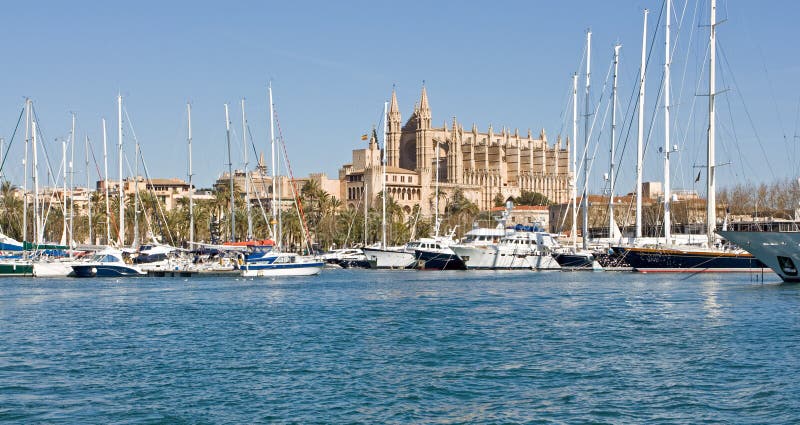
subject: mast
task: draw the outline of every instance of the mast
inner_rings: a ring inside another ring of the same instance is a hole
[[[225,111],[226,129],[226,133],[228,156],[229,180],[230,202],[230,209],[229,213],[230,217],[230,241],[235,243],[235,229],[234,200],[234,178],[231,159],[230,123],[229,116],[229,107],[227,103],[224,104]]]
[[[386,123],[388,115],[388,103],[384,101],[384,107],[383,122],[384,126],[383,137],[383,151],[381,156],[382,174],[381,181],[382,179],[382,248],[385,249],[387,245],[386,242],[386,199],[387,195],[386,190],[386,151],[387,127]]]
[[[37,133],[37,123],[35,119],[32,119],[31,123],[33,136],[32,146],[33,150],[33,168],[32,175],[34,187],[33,212],[34,224],[34,243],[38,245],[41,243],[41,224],[39,218],[38,205],[39,197],[38,174],[38,162],[37,153],[38,149],[37,146],[38,142]]]
[[[716,0],[711,0],[710,25],[710,37],[709,42],[710,46],[709,65],[709,120],[707,148],[707,234],[709,247],[712,244],[715,237],[716,217],[715,174],[715,81],[716,43],[715,39],[716,27]]]
[[[649,12],[646,8],[644,11],[644,24],[642,36],[642,45],[640,75],[639,95],[638,104],[638,125],[637,148],[636,181],[636,217],[635,238],[642,238],[642,172],[643,150],[644,122],[645,81],[646,73],[646,45],[647,17]]]
[[[189,192],[189,218],[190,222],[189,229],[189,236],[190,248],[193,247],[194,237],[194,223],[193,200],[194,189],[192,181],[193,177],[192,168],[192,137],[191,114],[191,104],[187,101],[187,109],[188,143],[188,159],[189,157],[188,166]]]
[[[105,205],[106,233],[106,244],[110,244],[111,238],[110,225],[111,217],[110,212],[108,171],[107,148],[107,134],[105,117],[102,121],[103,147],[104,173]]]
[[[92,212],[92,205],[90,185],[89,158],[89,138],[86,134],[85,141],[85,162],[86,178],[87,196],[88,204],[87,202],[88,212],[88,238],[89,244],[93,244]]]
[[[124,201],[123,165],[122,130],[122,98],[120,93],[118,96],[118,137],[119,169],[119,215],[120,219],[119,226],[119,243],[120,247],[124,247],[125,243],[125,232]]]
[[[268,86],[270,122],[271,163],[272,167],[272,197],[271,201],[272,219],[272,234],[276,239],[276,245],[280,250],[281,246],[281,237],[278,236],[277,217],[277,211],[278,207],[276,203],[277,190],[276,159],[274,129],[274,115],[272,93],[271,80]]]
[[[76,117],[75,113],[72,113],[72,138],[70,148],[70,155],[69,170],[70,174],[69,191],[70,195],[69,216],[69,237],[68,241],[71,248],[73,246],[74,234],[73,232],[74,228],[74,193],[73,195],[74,187],[74,159],[75,137],[75,123]],[[72,257],[72,251],[70,250],[69,256]]]
[[[139,211],[139,176],[138,172],[140,149],[138,139],[135,139],[135,153],[134,176],[134,232],[132,244],[134,248],[138,248],[140,243],[139,238],[139,225],[138,221]]]
[[[671,152],[670,141],[670,74],[671,62],[670,41],[671,35],[670,31],[671,15],[671,0],[665,0],[666,4],[666,20],[665,43],[664,85],[664,115],[665,125],[664,158],[664,227],[665,245],[669,245],[671,237],[671,210],[670,161],[669,157]]]
[[[27,220],[28,192],[27,188],[28,170],[28,150],[31,134],[31,100],[27,98],[25,103],[26,113],[26,129],[24,153],[23,166],[24,171],[23,188],[23,213],[22,236],[23,241],[27,241]]]
[[[589,170],[588,165],[589,160],[588,156],[589,134],[589,116],[591,115],[590,106],[590,74],[591,44],[591,31],[587,31],[587,50],[586,73],[585,98],[585,127],[584,131],[585,145],[585,150],[586,154],[583,161],[584,173],[584,185],[582,199],[582,212],[583,216],[582,235],[582,245],[583,249],[588,249],[588,174]]]
[[[364,185],[362,193],[362,200],[364,204],[364,241],[363,246],[366,247],[368,242],[368,215],[367,192],[368,194],[367,187],[367,181],[368,180],[364,179]]]
[[[68,221],[67,212],[67,163],[66,159],[67,143],[66,139],[62,139],[62,179],[63,177],[62,186],[62,200],[63,205],[62,209],[63,227],[60,243],[62,245],[66,245],[68,228],[67,219]],[[56,192],[54,189],[52,193]]]
[[[609,181],[609,238],[612,238],[612,230],[616,225],[614,215],[614,209],[613,204],[615,184],[615,160],[616,138],[616,118],[617,96],[617,82],[620,44],[614,45],[614,69],[612,89],[612,106],[610,156]]]
[[[577,93],[578,75],[574,72],[573,77],[573,97],[572,101],[573,111],[572,142],[573,140],[572,165],[572,173],[570,177],[572,213],[572,229],[571,227],[572,244],[573,248],[577,248],[577,205],[576,201],[577,195],[577,183],[576,185],[577,175]]]
[[[245,100],[244,97],[241,101],[242,113],[242,138],[244,150],[245,188],[245,196],[244,196],[246,208],[247,222],[247,231],[246,240],[253,240],[253,226],[251,214],[251,208],[249,194],[249,179],[250,181],[248,158],[247,129],[247,124],[245,110]]]

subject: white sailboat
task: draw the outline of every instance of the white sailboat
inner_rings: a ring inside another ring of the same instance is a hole
[[[383,208],[382,217],[382,239],[379,245],[364,247],[362,250],[367,258],[375,262],[376,268],[383,269],[400,269],[413,268],[416,262],[414,248],[407,245],[388,247],[386,237],[386,155],[382,153],[381,158],[382,177],[381,175]],[[383,115],[384,119],[383,144],[383,150],[386,151],[387,128],[388,114],[388,105],[384,101],[384,110]]]
[[[319,274],[324,267],[324,261],[312,257],[304,256],[293,253],[281,252],[281,238],[279,237],[275,245],[267,247],[261,246],[253,247],[251,252],[246,255],[242,270],[242,277],[277,277],[300,276],[310,276]],[[272,151],[272,170],[273,188],[276,184],[277,173],[275,165],[277,161],[275,153],[274,118],[271,82],[268,89],[269,97],[270,119],[270,135]],[[277,223],[277,213],[276,190],[272,192],[272,203],[273,223]],[[277,235],[277,230],[273,230],[273,235]]]

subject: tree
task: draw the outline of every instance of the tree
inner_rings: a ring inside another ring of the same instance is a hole
[[[497,193],[493,199],[493,203],[495,207],[502,206],[505,204],[505,199],[501,193]]]
[[[552,204],[550,200],[544,195],[538,192],[532,192],[523,190],[520,195],[520,196],[514,199],[515,204],[519,205],[534,206],[547,206]]]
[[[472,223],[479,212],[479,209],[477,205],[464,196],[463,190],[459,188],[454,191],[445,208],[445,221],[444,223],[447,228],[442,230],[446,231],[449,228],[457,227],[457,235],[462,235],[471,228]]]
[[[9,236],[18,240],[22,240],[22,211],[23,209],[22,200],[15,196],[16,188],[13,187],[9,181],[3,181],[0,187],[0,205],[2,205],[2,215],[0,215],[0,231],[4,232]]]

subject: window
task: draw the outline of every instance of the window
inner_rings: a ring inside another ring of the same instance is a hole
[[[797,276],[798,271],[794,263],[791,258],[783,256],[778,256],[777,258],[781,269],[786,275],[791,276]]]

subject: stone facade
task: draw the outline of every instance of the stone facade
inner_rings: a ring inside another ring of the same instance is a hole
[[[461,189],[467,198],[476,203],[481,210],[487,210],[494,206],[494,200],[499,194],[502,199],[519,196],[522,191],[540,192],[556,203],[566,202],[569,197],[569,139],[564,148],[559,137],[554,145],[549,145],[544,129],[534,138],[530,131],[524,136],[505,128],[496,133],[490,124],[486,132],[479,132],[474,124],[470,130],[464,130],[455,117],[450,125],[433,128],[427,90],[423,87],[420,99],[409,119],[403,124],[399,108],[396,93],[392,93],[387,122],[386,147],[386,180],[387,192],[408,214],[415,205],[420,205],[422,214],[433,214],[438,183],[440,213],[444,210],[447,200],[456,189]],[[369,205],[382,190],[381,150],[378,145],[377,135],[373,133],[367,148],[353,151],[353,161],[340,169],[339,177],[345,187],[341,197],[349,208],[361,208],[365,199]]]

